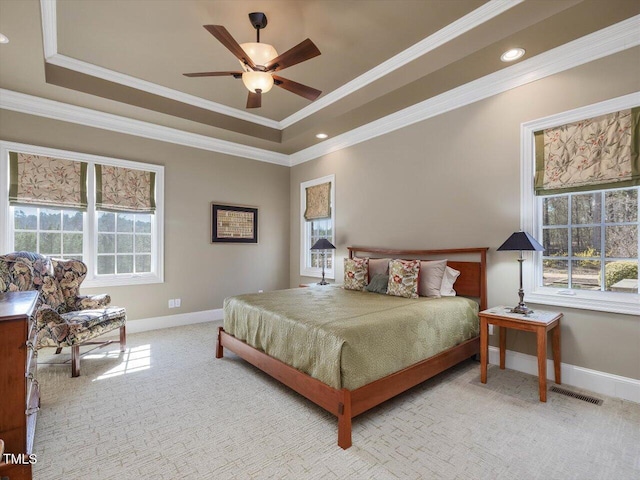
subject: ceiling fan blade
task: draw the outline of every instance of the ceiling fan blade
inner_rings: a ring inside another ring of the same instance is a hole
[[[281,70],[310,59],[321,54],[319,50],[316,46],[309,38],[287,51],[270,61],[265,65],[266,71],[276,71]]]
[[[206,29],[218,40],[235,56],[242,62],[248,65],[253,70],[255,70],[255,65],[251,59],[226,29],[224,26],[216,25],[204,25],[205,30]]]
[[[188,77],[207,77],[224,76],[228,76],[230,75],[236,78],[241,78],[243,72],[237,71],[222,71],[218,72],[209,72],[187,73],[182,74]]]
[[[247,101],[246,108],[260,108],[261,106],[261,90],[257,88],[256,93],[248,92],[248,97]]]
[[[313,88],[279,76],[273,75],[274,80],[274,84],[279,87],[301,96],[307,99],[312,101],[316,99],[322,92],[319,90]]]

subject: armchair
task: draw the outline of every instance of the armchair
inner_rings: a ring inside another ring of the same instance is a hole
[[[80,346],[91,344],[107,344],[112,342],[95,342],[89,340],[116,329],[120,328],[120,351],[126,349],[126,310],[120,307],[109,306],[111,299],[107,294],[93,296],[79,295],[79,288],[87,273],[87,267],[83,262],[76,260],[56,260],[33,252],[16,252],[0,256],[0,292],[13,291],[36,290],[40,292],[35,317],[37,332],[37,348],[48,347],[57,347],[56,354],[64,347],[71,347],[72,378],[80,375]]]

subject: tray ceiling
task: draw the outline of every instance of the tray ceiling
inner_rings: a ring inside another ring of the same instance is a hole
[[[117,0],[84,2],[61,0],[2,0],[0,7],[0,31],[11,38],[10,46],[0,46],[0,87],[8,89],[281,153],[292,153],[319,143],[314,134],[323,131],[334,137],[509,66],[498,59],[505,49],[516,46],[526,48],[525,60],[640,13],[640,3],[627,0],[608,0],[604,10],[602,0],[506,0],[386,0],[347,2],[318,0],[210,0]],[[277,87],[263,95],[262,109],[245,110],[247,91],[242,82],[231,77],[185,78],[183,72],[237,70],[239,65],[235,57],[201,26],[205,24],[223,25],[239,43],[255,41],[255,33],[246,14],[256,10],[267,13],[268,25],[261,33],[261,41],[272,44],[281,53],[309,37],[318,46],[322,55],[278,73],[283,77],[323,90],[323,94],[313,103]]]

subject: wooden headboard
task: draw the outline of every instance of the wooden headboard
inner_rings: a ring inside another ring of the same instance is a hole
[[[375,258],[386,258],[410,260],[417,259],[426,260],[447,258],[447,265],[461,272],[455,284],[455,291],[462,296],[479,298],[480,310],[485,310],[487,306],[486,256],[489,247],[430,250],[406,250],[352,246],[348,247],[350,259],[359,256],[367,256]],[[468,261],[449,260],[448,256],[474,256],[480,260]]]

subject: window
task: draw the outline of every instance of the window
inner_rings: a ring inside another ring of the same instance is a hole
[[[316,251],[312,252],[310,249],[317,240],[321,238],[325,238],[335,245],[335,175],[331,175],[301,183],[300,191],[301,205],[300,221],[301,223],[301,243],[300,276],[316,277],[320,278],[322,274],[322,263],[323,257],[322,252]],[[309,220],[305,220],[305,212],[307,209],[307,188],[317,186],[330,182],[330,218],[326,218]],[[335,272],[334,267],[335,259],[334,250],[329,250],[324,256],[325,262],[325,277],[331,279],[335,279]]]
[[[151,273],[152,238],[151,229],[151,214],[131,213],[98,212],[97,269],[97,275],[109,275],[143,273]]]
[[[320,238],[325,238],[333,243],[333,223],[331,219],[322,219],[309,221],[307,227],[309,238],[308,245],[313,246]],[[309,250],[309,267],[321,269],[322,267],[323,256],[320,251],[313,251]],[[333,270],[333,255],[327,253],[326,255],[325,270]]]
[[[546,287],[572,290],[609,291],[633,294],[638,294],[638,187],[624,189],[603,190],[584,193],[573,193],[548,197],[538,197],[538,211],[541,216],[543,247],[541,275],[537,283]]]
[[[0,251],[33,251],[56,258],[77,259],[87,264],[88,272],[83,286],[92,287],[163,282],[163,167],[159,166],[0,141],[0,167],[3,172],[9,173],[9,151],[15,151],[30,154],[85,162],[87,166],[87,211],[73,209],[34,205],[9,205],[8,182],[0,184],[0,225],[6,225],[0,238]],[[96,209],[96,165],[103,169],[107,166],[154,172],[156,212],[118,212]]]
[[[83,260],[83,232],[84,214],[79,211],[73,210],[18,206],[11,208],[14,226],[14,240],[13,251],[32,251],[59,258]]]
[[[522,173],[522,229],[531,232],[545,247],[545,251],[533,254],[524,264],[524,284],[528,302],[636,315],[640,314],[640,297],[638,289],[638,261],[640,250],[639,220],[640,202],[640,187],[603,189],[599,187],[575,192],[544,196],[534,196],[535,154],[534,132],[631,107],[633,99],[627,96],[522,125],[523,168]]]

